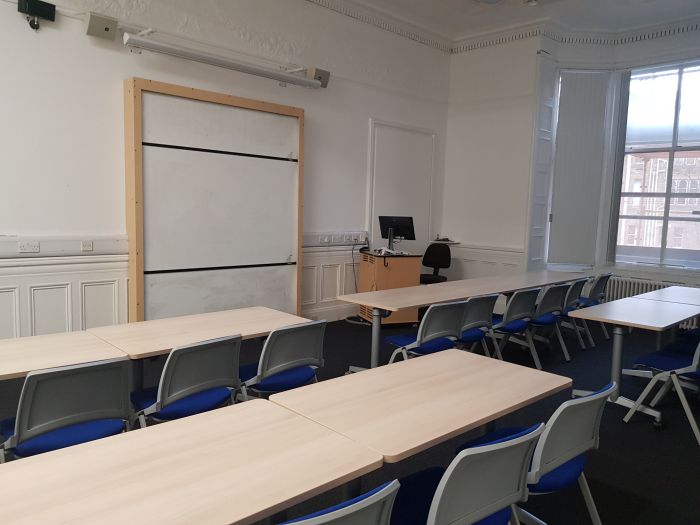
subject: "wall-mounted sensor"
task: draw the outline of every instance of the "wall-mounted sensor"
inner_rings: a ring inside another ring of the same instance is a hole
[[[18,0],[18,12],[25,14],[31,28],[36,31],[40,28],[40,24],[39,20],[55,21],[55,5],[39,0]]]
[[[118,24],[117,19],[90,12],[86,16],[85,20],[86,34],[90,36],[111,40],[113,40],[117,34]]]

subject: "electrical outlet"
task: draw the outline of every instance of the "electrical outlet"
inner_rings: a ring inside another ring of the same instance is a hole
[[[40,241],[23,241],[18,243],[17,250],[18,248],[18,253],[40,253]]]
[[[334,234],[333,236],[332,234],[331,243],[334,244],[342,244],[343,240],[343,235],[341,234]]]
[[[344,244],[353,244],[353,235],[351,234],[345,234],[343,240]]]
[[[320,243],[323,244],[329,244],[330,242],[330,236],[328,235],[321,235],[320,238]]]
[[[93,241],[91,240],[84,240],[86,241],[81,241],[81,245],[80,245],[82,253],[83,252],[92,252],[94,248],[93,247]]]

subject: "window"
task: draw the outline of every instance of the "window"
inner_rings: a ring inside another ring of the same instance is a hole
[[[684,64],[660,69],[633,71],[630,77],[624,158],[621,175],[620,200],[615,258],[616,262],[638,262],[700,268],[700,66]]]

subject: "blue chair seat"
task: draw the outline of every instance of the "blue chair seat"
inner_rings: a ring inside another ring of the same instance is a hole
[[[118,434],[125,430],[125,421],[118,419],[102,419],[74,424],[44,433],[21,443],[14,449],[14,454],[21,457],[26,457],[67,447]],[[0,432],[6,440],[14,435],[15,425],[15,418],[11,418],[0,421]]]
[[[555,324],[557,320],[558,316],[550,312],[539,317],[532,319],[531,324],[542,326],[546,326]]]
[[[583,471],[586,463],[586,455],[582,454],[563,464],[541,477],[539,483],[528,486],[529,491],[534,494],[538,494],[556,491],[567,487],[577,482],[578,478]],[[535,427],[526,428],[518,427],[508,427],[495,430],[465,444],[458,448],[457,452],[469,448],[499,443],[522,436],[534,430]]]
[[[661,371],[670,371],[690,366],[692,364],[693,354],[685,352],[678,352],[670,350],[663,350],[643,356],[635,362],[635,366],[642,366]],[[693,380],[700,380],[700,371],[696,371],[687,374],[683,374],[682,377]]]
[[[484,339],[486,335],[486,332],[480,328],[472,328],[462,333],[458,341],[464,343],[472,343],[480,341]]]
[[[355,504],[366,499],[387,487],[392,482],[387,482],[372,490],[361,495],[351,499],[313,513],[285,522],[280,525],[288,525],[296,523],[332,513]]]
[[[586,297],[579,297],[579,306],[583,308],[598,305],[599,301],[598,300]]]
[[[231,391],[225,387],[218,387],[199,392],[175,401],[152,415],[157,419],[166,420],[178,419],[210,410],[221,407],[231,399]],[[134,407],[138,412],[156,403],[158,387],[154,387],[131,393],[131,401]]]
[[[390,525],[425,525],[434,494],[446,469],[439,467],[433,467],[408,476],[400,480],[401,486],[397,495],[393,509]],[[507,507],[475,523],[474,525],[507,525],[511,516],[511,509]]]
[[[299,387],[307,384],[314,378],[316,373],[314,368],[307,366],[301,366],[290,369],[284,371],[266,378],[252,387],[257,390],[268,392],[280,392]],[[240,379],[244,382],[254,378],[258,372],[258,363],[240,366],[239,373]]]
[[[422,355],[429,354],[449,349],[454,348],[455,342],[447,338],[438,338],[427,342],[418,347],[409,349],[411,352]],[[386,337],[385,341],[399,348],[406,347],[416,342],[416,336],[414,335],[402,334],[404,335],[398,335]]]
[[[493,314],[492,321],[494,326],[494,330],[505,333],[520,333],[525,331],[528,326],[528,322],[524,320],[520,319],[512,321],[504,325],[500,326],[503,320],[503,316],[498,314]]]

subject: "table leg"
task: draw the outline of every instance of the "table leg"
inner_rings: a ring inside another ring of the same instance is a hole
[[[615,326],[613,332],[613,340],[611,362],[611,382],[614,381],[617,385],[617,389],[608,399],[609,402],[631,409],[635,402],[628,398],[619,395],[621,377],[622,359],[623,346],[625,329],[619,326]],[[639,405],[638,411],[654,418],[656,425],[661,424],[661,412],[644,405]],[[592,393],[592,391],[578,390],[573,390],[573,396],[580,397]]]
[[[370,368],[375,368],[378,366],[381,337],[381,320],[389,315],[390,313],[377,308],[373,308],[372,323],[371,355],[370,358]],[[355,366],[350,366],[348,371],[346,374],[359,372],[365,369],[364,368]]]

